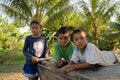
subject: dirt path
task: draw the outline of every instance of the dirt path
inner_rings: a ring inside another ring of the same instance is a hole
[[[22,69],[23,65],[15,65],[9,64],[11,65],[0,65],[0,80],[27,80],[26,76],[25,78],[24,75],[22,73]]]

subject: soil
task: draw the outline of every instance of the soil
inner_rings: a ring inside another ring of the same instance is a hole
[[[23,65],[21,64],[16,64],[18,65],[14,64],[10,64],[8,65],[0,65],[0,80],[28,80],[22,73],[22,69]]]

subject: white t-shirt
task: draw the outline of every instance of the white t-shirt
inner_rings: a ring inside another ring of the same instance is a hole
[[[113,65],[113,63],[117,60],[116,57],[112,51],[100,51],[94,44],[90,43],[88,43],[86,47],[84,52],[82,54],[80,50],[80,49],[76,47],[73,52],[73,54],[71,60],[76,63],[79,61],[81,62],[79,63],[86,63],[84,62],[91,64],[100,64],[98,65],[106,66]]]

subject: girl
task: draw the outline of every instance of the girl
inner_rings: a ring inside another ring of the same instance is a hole
[[[54,59],[56,60],[54,64],[55,67],[61,67],[67,64],[71,57],[73,52],[74,46],[72,42],[70,40],[70,33],[68,29],[69,28],[63,27],[62,27],[57,31],[57,35],[56,33],[57,37],[58,43],[56,44],[54,48],[55,48],[54,51]],[[62,60],[63,59],[65,60]]]
[[[103,66],[107,66],[112,65],[116,62],[117,58],[116,57],[112,51],[101,51],[93,44],[88,42],[88,38],[87,33],[85,30],[83,30],[78,29],[74,31],[72,35],[72,39],[75,45],[76,45],[76,49],[75,47],[70,63],[69,61],[69,65],[66,66],[61,69],[63,72],[67,72],[75,69],[84,68],[89,68],[96,64],[102,65]]]
[[[48,55],[49,51],[45,36],[43,35],[41,35],[41,27],[42,27],[39,23],[39,22],[34,20],[34,22],[33,20],[30,24],[30,29],[32,33],[33,34],[26,37],[23,49],[23,52],[26,58],[26,63],[24,65],[23,70],[23,74],[27,77],[28,77],[29,80],[38,80],[38,74],[37,63],[39,62],[39,58],[48,58]]]

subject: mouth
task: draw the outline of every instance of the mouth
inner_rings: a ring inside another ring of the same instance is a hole
[[[63,43],[61,44],[65,46],[67,44],[68,43]]]
[[[80,45],[84,45],[82,44],[77,44]]]
[[[82,44],[77,45],[80,47],[81,47],[85,46]]]

